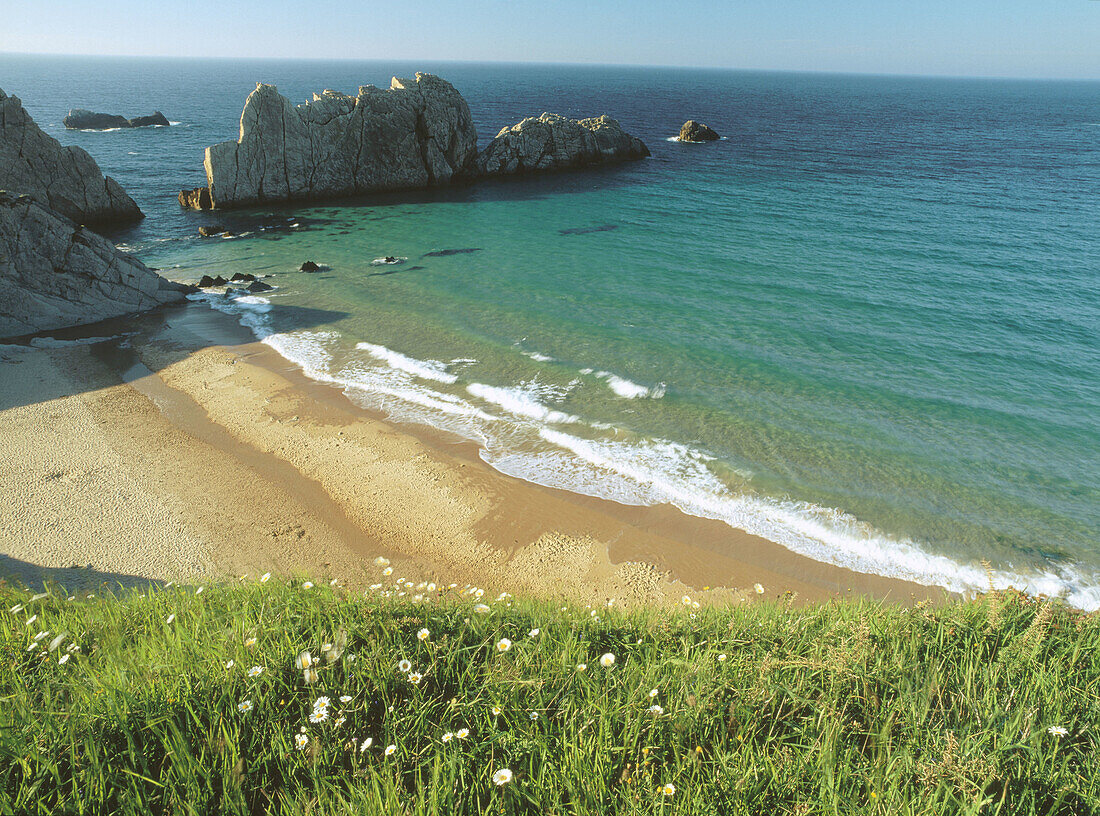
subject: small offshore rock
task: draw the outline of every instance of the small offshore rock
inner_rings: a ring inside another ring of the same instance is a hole
[[[544,113],[538,117],[530,117],[510,127],[503,128],[478,156],[478,168],[481,175],[492,176],[570,169],[600,164],[614,163],[648,157],[650,152],[644,142],[624,131],[617,121],[606,115],[576,121],[557,114]]]
[[[187,190],[181,190],[178,196],[178,200],[181,206],[187,209],[202,210],[206,210],[213,209],[213,202],[208,187],[200,187]]]
[[[274,289],[274,287],[261,281],[253,281],[247,288],[247,292],[254,293],[268,291]]]
[[[678,138],[679,141],[686,142],[698,142],[720,140],[719,134],[707,125],[693,120],[688,120],[681,128]]]
[[[328,268],[327,266],[318,264],[312,261],[306,261],[299,267],[299,271],[304,272],[318,272]]]
[[[157,111],[152,115],[129,118],[119,115],[94,112],[84,109],[71,109],[63,121],[64,126],[69,129],[94,130],[103,130],[119,128],[131,128],[152,126],[156,125],[165,126],[171,125],[169,121],[161,112]]]
[[[230,282],[251,282],[256,280],[256,278],[253,274],[237,272],[230,278]]]
[[[215,279],[208,275],[203,275],[200,279],[197,286],[201,289],[207,288],[215,286],[214,280]]]
[[[219,275],[214,277],[212,285],[215,286],[225,286],[228,282],[225,278]]]
[[[155,111],[153,115],[136,117],[129,119],[129,127],[133,128],[153,126],[168,126],[172,123],[159,111]]]
[[[210,226],[200,226],[198,230],[199,234],[204,237],[210,237],[229,232],[223,225],[212,225]]]

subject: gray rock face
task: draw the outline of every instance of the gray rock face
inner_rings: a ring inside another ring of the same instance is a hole
[[[0,337],[9,337],[69,326],[80,325],[149,309],[162,304],[182,299],[188,288],[162,278],[138,260],[116,249],[112,243],[86,228],[58,215],[28,195],[17,195],[0,190]]]
[[[137,220],[144,216],[136,204],[112,178],[104,176],[97,164],[87,152],[76,146],[64,147],[55,139],[44,133],[23,108],[18,98],[6,96],[0,89],[0,189],[27,194],[58,213],[79,223],[94,224]]]
[[[689,120],[682,125],[678,138],[679,141],[686,142],[691,142],[714,141],[720,139],[719,134],[708,126],[702,123],[693,120]]]
[[[433,75],[418,73],[414,80],[394,78],[388,91],[367,85],[354,97],[328,90],[313,96],[313,101],[295,107],[271,85],[260,84],[249,96],[243,110],[238,141],[216,144],[206,149],[205,168],[213,207],[230,207],[268,201],[333,197],[377,191],[420,188],[447,183],[473,169],[476,157],[477,134],[466,102],[451,84]],[[200,202],[193,192],[180,200]]]
[[[602,163],[611,163],[647,157],[651,153],[642,141],[625,132],[617,121],[605,115],[595,118],[575,120],[556,114],[544,113],[538,117],[527,118],[515,125],[502,129],[479,156],[477,169],[486,176],[570,169]]]

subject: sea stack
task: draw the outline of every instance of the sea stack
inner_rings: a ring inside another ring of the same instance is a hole
[[[678,138],[682,142],[701,142],[718,140],[721,138],[718,133],[708,126],[702,123],[693,120],[689,120],[682,125]]]
[[[617,121],[605,115],[594,118],[575,120],[556,114],[544,112],[541,116],[528,118],[499,132],[478,158],[479,173],[487,176],[559,170],[644,158],[651,154],[642,140],[625,133]]]
[[[67,129],[102,130],[120,128],[134,128],[152,126],[168,126],[171,122],[159,111],[155,111],[153,115],[136,117],[128,119],[120,115],[93,112],[85,109],[71,109],[62,122]]]
[[[78,223],[91,225],[138,220],[144,216],[136,204],[113,178],[104,176],[97,164],[87,152],[76,146],[63,147],[57,140],[43,132],[23,108],[19,99],[0,90],[0,190],[29,195],[57,213]]]

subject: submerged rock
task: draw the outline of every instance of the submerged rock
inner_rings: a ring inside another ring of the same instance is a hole
[[[200,226],[198,229],[199,234],[204,237],[210,237],[220,235],[229,231],[222,225],[211,225],[209,226]]]
[[[306,261],[299,267],[299,271],[308,273],[321,271],[322,266],[312,261]]]
[[[63,121],[64,126],[69,129],[102,130],[118,128],[132,128],[158,125],[163,126],[171,125],[169,120],[158,110],[153,115],[136,117],[128,119],[120,115],[93,112],[85,109],[71,109]]]
[[[361,87],[356,97],[327,90],[314,96],[312,101],[295,107],[271,85],[259,84],[246,100],[237,142],[224,142],[207,148],[204,161],[212,204],[216,207],[232,207],[267,201],[344,196],[376,191],[422,188],[446,183],[473,170],[476,157],[477,133],[466,102],[450,83],[430,74],[417,73],[415,79],[394,79],[386,91],[371,85]]]
[[[256,278],[253,274],[237,272],[232,275],[229,282],[251,282],[256,280]]]
[[[698,142],[720,140],[719,134],[708,126],[702,123],[692,120],[688,120],[681,128],[678,138],[679,141],[686,142]]]
[[[274,287],[261,281],[253,281],[247,288],[248,293],[255,293],[273,290]]]
[[[648,157],[651,153],[642,141],[625,132],[617,121],[605,115],[594,118],[575,120],[556,114],[544,113],[538,117],[527,118],[512,126],[502,129],[478,158],[479,171],[485,175],[510,174],[569,169],[598,164],[611,163]]]
[[[29,195],[51,210],[78,223],[93,225],[102,223],[138,220],[143,217],[141,210],[113,178],[104,176],[97,164],[87,152],[76,146],[63,147],[57,140],[43,132],[23,108],[19,99],[0,90],[0,190]]]
[[[0,337],[8,337],[94,322],[146,310],[181,299],[192,288],[163,279],[136,258],[120,251],[106,239],[51,210],[32,197],[0,191]]]

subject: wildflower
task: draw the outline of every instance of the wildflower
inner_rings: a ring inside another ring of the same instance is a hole
[[[1068,735],[1068,730],[1061,726],[1052,726],[1047,729],[1049,734],[1060,738]]]
[[[65,650],[69,653],[74,653],[80,651],[81,647],[75,643],[71,643]]]
[[[535,628],[530,630],[529,637],[533,638],[537,638],[540,634],[540,628]]]
[[[362,743],[359,749],[361,753],[365,752],[373,743],[373,739],[368,737]]]
[[[692,601],[689,595],[684,595],[681,599],[681,603],[686,606],[690,606]]]
[[[402,659],[398,664],[397,669],[402,673],[407,673],[411,671],[412,665],[410,661],[406,659]]]
[[[660,705],[654,704],[647,709],[647,713],[651,714],[653,716],[658,717],[664,714],[664,710]]]
[[[340,727],[346,720],[346,716],[340,716],[333,723],[335,727]]]
[[[329,715],[327,709],[315,709],[311,713],[308,718],[311,723],[320,723],[326,721]]]
[[[383,575],[386,576],[390,576],[393,572],[393,568],[391,567],[386,567],[383,571]]]
[[[302,584],[302,588],[307,590],[311,589],[315,586],[314,585],[311,581],[307,581]]]
[[[34,595],[30,600],[32,602],[43,599],[43,598],[47,597],[48,593],[44,592],[40,593]]]
[[[606,653],[602,655],[599,661],[601,666],[605,668],[609,668],[614,665],[616,659],[614,654],[610,653]]]
[[[205,588],[204,586],[201,586],[196,589],[195,594],[195,595],[199,595],[203,593]]]
[[[319,696],[316,700],[313,705],[314,710],[322,709],[327,710],[331,705],[330,697],[325,696]]]
[[[302,651],[297,657],[295,663],[296,668],[303,670],[310,667],[312,664],[312,658],[309,651]]]
[[[251,648],[255,646],[257,642],[257,637],[248,637],[244,642],[244,647]]]
[[[385,748],[384,753],[387,757],[391,755],[396,752],[397,748],[395,744],[390,744]]]
[[[312,685],[318,682],[319,676],[317,670],[310,668],[303,671],[303,682],[307,685]]]
[[[755,583],[754,586],[755,593],[760,595],[764,594],[765,590],[763,586],[759,583]]]
[[[484,604],[478,604],[473,607],[473,611],[478,614],[487,614],[491,611],[489,606]]]
[[[415,672],[408,674],[408,681],[414,685],[419,685],[423,677],[420,673]]]
[[[427,628],[423,628],[418,631],[417,636],[420,641],[424,641],[428,640],[430,636],[430,632]]]
[[[351,701],[352,697],[349,695],[343,695],[338,699],[343,703],[347,703]]]
[[[660,790],[663,795],[667,797],[671,797],[675,794],[676,790],[675,786],[671,783],[666,783]]]
[[[494,717],[499,716],[502,712],[502,711],[501,707],[497,706],[493,706],[492,709],[492,713]]]
[[[461,728],[456,732],[455,736],[459,739],[466,739],[470,733],[468,728]]]
[[[511,782],[513,778],[513,772],[509,769],[503,768],[498,770],[493,774],[492,779],[493,783],[498,787],[503,786]]]
[[[226,662],[225,667],[228,671],[228,669],[232,669],[235,664],[235,660],[231,659],[230,660]]]
[[[66,663],[70,659],[71,655],[67,653],[60,657],[58,661],[59,665]]]
[[[166,624],[172,624],[176,617],[175,613],[173,613],[168,616],[166,620]]]
[[[512,643],[509,639],[503,638],[497,642],[496,646],[497,652],[506,652],[510,650]]]
[[[725,662],[727,659],[727,655],[723,653],[718,655],[718,658],[717,658],[719,662]]]
[[[381,567],[386,567],[390,564],[389,560],[384,557],[380,556],[373,560],[375,565]]]
[[[33,624],[38,618],[37,614],[35,615],[34,615],[25,622],[25,625],[29,626]]]
[[[271,573],[267,572],[262,575],[260,579],[261,583],[265,583],[269,581],[271,577]]]
[[[253,710],[253,704],[251,700],[246,699],[240,702],[237,707],[239,712],[243,713],[247,713]]]
[[[24,604],[17,604],[10,609],[11,614],[16,614],[24,609]]]
[[[586,671],[587,667],[587,663],[578,663],[576,667],[577,672],[582,672]]]
[[[428,592],[435,592],[438,586],[434,583],[428,583],[426,588]]]
[[[32,640],[37,643],[39,641],[50,634],[49,630],[45,630],[39,632]]]
[[[249,669],[247,673],[248,677],[253,678],[260,676],[263,672],[264,668],[260,666],[254,666]]]
[[[378,590],[380,589],[382,585],[377,583],[375,584],[371,584],[370,587],[371,590]]]
[[[696,610],[700,608],[700,604],[697,600],[692,603],[692,608]]]
[[[539,716],[537,712],[533,710],[529,712],[529,719],[533,721],[537,720]]]
[[[484,590],[482,589],[476,589],[473,594],[476,598],[480,600],[483,596],[484,594]]]
[[[447,732],[442,735],[441,740],[444,743],[448,743],[454,738],[454,734],[451,732]]]
[[[301,751],[307,747],[309,740],[308,735],[303,733],[297,733],[294,738],[297,749]]]
[[[658,696],[658,689],[654,688],[649,693],[649,698],[652,699]]]

